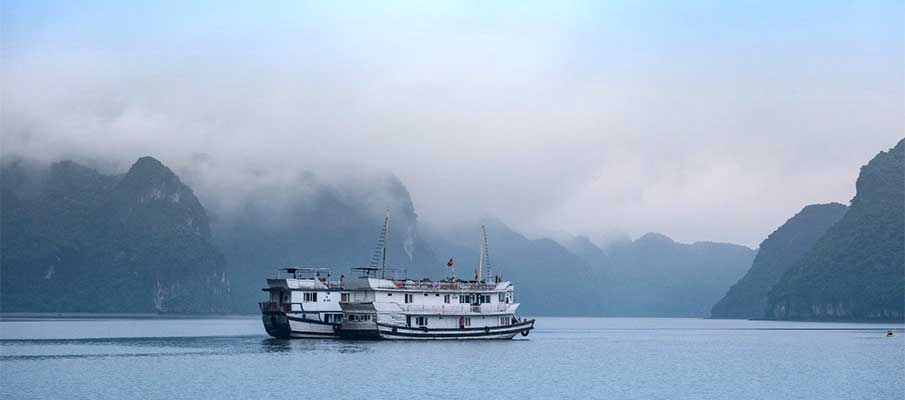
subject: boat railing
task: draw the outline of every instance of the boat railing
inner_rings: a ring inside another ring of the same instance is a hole
[[[425,290],[492,290],[497,287],[497,283],[475,282],[447,281],[432,281],[392,280],[392,285],[388,288]]]
[[[427,305],[405,304],[401,304],[399,305],[403,312],[436,312],[445,314],[462,313],[474,313],[501,312],[505,311],[509,308],[510,304],[493,304],[471,305],[449,305],[445,304],[441,305]]]

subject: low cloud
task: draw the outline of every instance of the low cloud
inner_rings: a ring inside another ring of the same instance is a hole
[[[282,4],[266,11],[237,8],[210,11],[119,6],[90,13],[5,3],[2,127],[3,156],[18,155],[48,161],[64,158],[90,160],[123,170],[140,155],[154,155],[181,173],[198,190],[217,195],[228,209],[230,200],[266,187],[303,187],[306,172],[325,182],[348,182],[356,177],[396,174],[408,188],[421,218],[440,228],[490,214],[534,235],[562,230],[602,238],[619,231],[635,236],[655,230],[685,241],[718,240],[754,245],[807,203],[850,200],[859,166],[897,141],[903,128],[903,42],[895,12],[862,9],[859,13],[802,7],[751,21],[743,9],[686,9],[679,13],[647,6],[553,5],[461,6],[394,3],[380,9]],[[726,19],[748,23],[735,30],[725,27]]]

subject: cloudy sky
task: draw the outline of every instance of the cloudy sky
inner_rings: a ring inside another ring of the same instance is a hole
[[[228,189],[248,184],[237,176],[289,176],[305,169],[333,179],[378,171],[395,172],[409,188],[421,218],[442,227],[472,216],[491,215],[534,235],[563,230],[601,239],[615,233],[661,232],[682,241],[713,240],[754,245],[807,203],[851,200],[859,167],[905,136],[905,42],[903,2],[688,2],[469,2],[267,3],[258,7],[251,2],[53,2],[2,1],[2,153],[43,159],[97,158],[126,164],[141,155],[152,154],[177,169],[189,169],[200,160],[213,166],[198,185]]]

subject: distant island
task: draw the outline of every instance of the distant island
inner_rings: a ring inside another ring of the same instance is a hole
[[[838,204],[812,205],[806,207],[782,226],[763,242],[750,270],[713,308],[712,316],[722,318],[756,318],[810,320],[900,321],[905,319],[905,214],[905,138],[888,151],[880,153],[862,168],[856,184],[857,192],[849,207]]]
[[[0,270],[2,281],[0,312],[83,312],[195,314],[254,313],[264,279],[278,267],[301,264],[333,267],[333,274],[349,274],[348,268],[364,263],[375,240],[383,209],[389,208],[393,219],[388,259],[412,278],[445,276],[447,258],[456,257],[456,266],[478,265],[477,226],[442,232],[423,227],[404,183],[390,174],[353,189],[325,183],[309,173],[295,183],[306,188],[304,192],[288,187],[260,190],[240,199],[240,205],[226,211],[210,193],[198,193],[159,160],[143,156],[125,173],[106,173],[68,160],[45,165],[27,159],[5,160],[0,171],[0,199],[2,204]],[[698,317],[853,320],[903,320],[903,275],[903,141],[880,155],[863,168],[857,184],[858,193],[849,207],[837,203],[806,206],[761,243],[759,250],[728,243],[678,243],[663,234],[649,233],[636,240],[599,246],[582,236],[529,239],[498,220],[483,219],[490,239],[491,264],[501,274],[518,282],[522,313],[533,315]]]

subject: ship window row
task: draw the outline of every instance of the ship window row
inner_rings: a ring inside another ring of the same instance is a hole
[[[487,304],[491,303],[491,295],[487,294],[471,294],[467,295],[459,295],[459,303],[468,304]]]
[[[316,302],[317,300],[317,292],[312,292],[314,293],[309,292],[305,292],[303,295],[303,301],[306,302]]]
[[[427,326],[428,322],[427,323],[428,319],[427,317],[419,316],[420,317],[416,317],[416,324],[419,326]]]
[[[448,294],[443,294],[443,302],[449,304],[453,299],[457,299],[460,304],[488,304],[492,303],[492,296],[489,294],[464,294],[456,296]],[[414,302],[414,294],[404,294],[404,303],[409,304]],[[504,302],[508,303],[509,299],[508,295],[504,293],[500,293],[498,297],[499,302]],[[341,293],[341,302],[348,302],[350,297],[349,293]],[[394,293],[385,293],[389,298]],[[435,296],[439,297],[441,293],[436,293]],[[428,292],[423,295],[429,296]],[[305,301],[308,301],[307,296]]]

